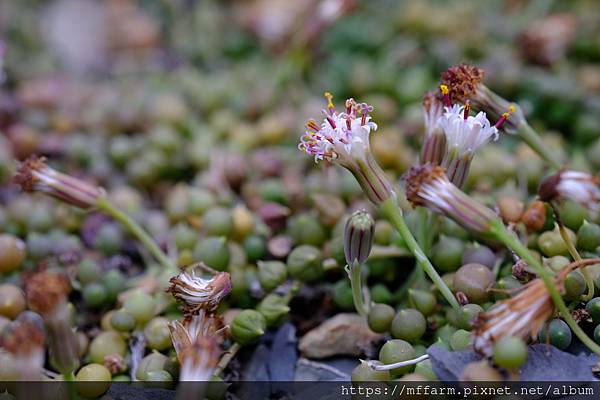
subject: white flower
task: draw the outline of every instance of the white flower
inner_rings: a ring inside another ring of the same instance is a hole
[[[446,136],[448,152],[457,152],[459,157],[470,156],[480,147],[490,141],[491,139],[496,140],[498,137],[498,129],[491,125],[484,112],[479,112],[475,117],[466,115],[464,106],[454,104],[451,108],[447,107],[439,122]]]
[[[338,114],[331,101],[331,97],[327,92],[326,96],[329,100],[328,109],[323,111],[325,117],[323,122],[320,126],[312,119],[307,124],[307,129],[301,138],[298,148],[308,154],[313,155],[316,162],[320,160],[337,160],[343,165],[347,163],[352,163],[353,159],[358,158],[364,159],[369,149],[369,137],[371,130],[377,130],[377,125],[370,121],[369,113],[373,108],[365,103],[357,103],[352,99],[346,100],[346,111]]]

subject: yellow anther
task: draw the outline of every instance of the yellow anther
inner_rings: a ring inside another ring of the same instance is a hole
[[[449,90],[447,86],[448,85],[441,84],[439,87],[443,95],[445,95],[449,94]]]
[[[327,99],[328,103],[327,107],[330,108],[334,108],[333,101],[333,95],[329,92],[325,92],[324,95],[325,98]]]
[[[506,119],[508,119],[510,115],[510,112],[505,112],[502,114],[502,118],[503,117]]]
[[[516,111],[516,106],[514,104],[510,104],[508,108],[510,113],[515,113]]]

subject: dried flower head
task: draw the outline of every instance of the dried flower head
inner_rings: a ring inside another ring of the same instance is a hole
[[[590,210],[594,213],[600,212],[600,178],[583,172],[567,170],[563,170],[546,178],[541,183],[538,192],[539,197],[542,201],[549,202],[560,199],[572,199]]]
[[[442,213],[451,218],[456,222],[472,232],[482,235],[489,234],[492,223],[498,219],[497,215],[490,209],[473,199],[451,183],[446,174],[444,168],[427,164],[412,167],[405,176],[407,199],[415,206],[424,206],[436,212]]]
[[[484,70],[467,64],[451,67],[441,75],[440,96],[441,100],[444,101],[445,106],[449,107],[454,103],[464,104],[469,102],[474,111],[485,111],[492,119],[501,122],[495,126],[497,127],[502,124],[505,131],[510,133],[514,132],[521,123],[525,121],[522,111],[515,105],[509,102],[492,91],[483,84],[484,76]],[[511,117],[509,120],[507,112],[510,111]]]
[[[170,279],[171,286],[167,290],[177,299],[184,303],[184,313],[194,313],[202,309],[212,312],[214,312],[223,298],[228,295],[231,290],[231,279],[229,273],[225,272],[214,273],[211,278],[203,278],[201,275],[201,270],[208,271],[212,271],[202,264],[198,264],[184,270],[176,276]]]
[[[55,312],[62,304],[66,303],[67,297],[70,291],[70,287],[68,279],[66,276],[56,273],[45,271],[33,275],[27,279],[25,291],[28,304],[30,309],[41,314],[42,316],[46,316]]]
[[[69,204],[85,209],[93,208],[96,205],[99,198],[105,195],[105,191],[101,188],[66,174],[57,171],[46,165],[44,157],[31,156],[31,157],[20,163],[16,174],[14,178],[15,183],[19,184],[24,192],[42,192],[59,199]]]
[[[332,101],[332,96],[329,92],[324,94],[328,101],[327,110],[323,110],[324,116],[324,121],[320,126],[315,120],[311,120],[306,124],[307,129],[301,138],[298,148],[310,155],[314,156],[315,161],[324,160],[338,163],[349,170],[355,177],[370,200],[377,204],[381,203],[394,195],[390,182],[372,156],[369,139],[371,130],[377,130],[377,125],[371,121],[370,113],[373,109],[370,105],[363,103],[358,103],[351,99],[346,100],[344,112],[338,113]]]
[[[26,311],[4,329],[4,333],[0,341],[1,347],[13,355],[16,363],[17,369],[20,379],[27,380],[37,380],[41,379],[41,373],[45,358],[45,336],[43,322],[39,315]]]
[[[545,322],[553,315],[554,307],[551,297],[543,281],[538,278],[525,285],[517,295],[509,299],[501,301],[489,311],[479,314],[475,322],[473,347],[478,352],[488,357],[492,355],[494,344],[503,337],[514,336],[526,340],[535,338]]]
[[[496,126],[492,126],[486,116],[485,112],[480,111],[476,116],[469,116],[469,102],[464,106],[456,104],[446,110],[439,122],[445,135],[446,141],[446,151],[441,165],[446,168],[446,173],[450,181],[461,188],[466,179],[474,153],[477,149],[490,141],[498,139],[498,130]]]
[[[424,117],[425,133],[421,154],[421,158],[420,163],[425,164],[430,163],[438,165],[442,162],[446,149],[446,137],[441,129],[440,120],[444,111],[443,103],[431,92],[427,92],[424,97],[422,103],[423,113]]]
[[[223,340],[222,333],[222,322],[221,318],[204,310],[200,310],[198,314],[185,317],[183,322],[177,321],[170,323],[169,327],[173,344],[177,354],[178,359],[181,365],[180,376],[180,381],[207,381],[212,377],[214,369],[218,363],[221,352],[221,345]]]

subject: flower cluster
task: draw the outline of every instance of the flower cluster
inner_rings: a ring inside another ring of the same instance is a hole
[[[590,210],[594,213],[600,212],[600,178],[594,176],[583,172],[568,170],[563,170],[544,179],[540,185],[538,192],[539,197],[543,201],[549,202],[560,199],[571,199],[579,203]]]
[[[323,110],[324,120],[320,126],[315,120],[311,120],[306,124],[307,129],[300,139],[299,149],[314,157],[315,162],[322,160],[338,163],[349,170],[355,177],[369,199],[377,205],[394,196],[390,182],[372,156],[369,139],[371,130],[377,130],[377,125],[371,121],[370,113],[373,109],[370,105],[363,103],[358,103],[353,99],[346,100],[344,112],[338,113],[332,101],[332,96],[329,92],[325,94],[328,101],[327,109]]]
[[[67,203],[83,209],[87,209],[95,207],[99,198],[105,195],[105,191],[101,188],[66,174],[57,171],[46,165],[44,157],[32,156],[19,164],[14,180],[26,192],[42,192],[59,199]]]

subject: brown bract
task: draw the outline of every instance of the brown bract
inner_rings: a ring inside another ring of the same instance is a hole
[[[548,202],[552,201],[559,197],[559,193],[557,187],[561,180],[561,171],[555,174],[548,177],[542,181],[538,190],[538,194],[541,201]]]
[[[34,354],[44,347],[45,337],[43,330],[35,324],[28,321],[21,321],[17,320],[7,328],[1,343],[3,348],[14,355],[21,355],[26,356]]]
[[[414,166],[405,174],[404,179],[406,183],[406,198],[415,206],[420,206],[425,204],[420,195],[421,186],[426,183],[430,183],[446,173],[443,167],[437,166],[430,164],[426,164],[424,165],[418,165]]]
[[[474,95],[477,90],[477,86],[483,82],[484,76],[484,70],[468,64],[462,64],[462,65],[451,67],[441,75],[441,83],[448,87],[450,99],[452,103],[464,103]]]
[[[35,190],[34,186],[38,178],[34,174],[35,171],[39,171],[46,168],[45,157],[40,157],[33,155],[24,161],[20,163],[17,169],[17,172],[13,180],[16,184],[20,185],[21,189],[26,192],[32,192]]]
[[[70,290],[70,286],[66,276],[46,271],[32,275],[26,282],[26,297],[30,309],[43,315],[47,315],[55,311],[62,303],[66,302]]]

